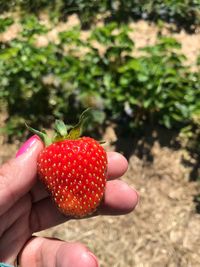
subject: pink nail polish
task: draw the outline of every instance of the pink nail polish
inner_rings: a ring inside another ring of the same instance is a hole
[[[39,141],[39,137],[36,135],[34,135],[28,139],[19,149],[16,154],[16,158],[17,157],[28,151],[35,143],[38,139]]]
[[[96,257],[92,252],[88,251],[88,254],[94,259],[96,266],[94,267],[99,267],[100,266]]]

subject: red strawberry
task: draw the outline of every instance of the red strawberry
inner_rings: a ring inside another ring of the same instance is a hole
[[[81,127],[87,113],[84,111],[78,124],[70,130],[69,134],[67,134],[67,129],[63,122],[57,120],[55,130],[56,128],[57,133],[52,143],[49,146],[50,140],[45,133],[41,133],[29,127],[29,129],[40,136],[48,144],[39,155],[38,160],[38,172],[40,179],[45,185],[59,209],[63,214],[78,217],[83,217],[94,212],[99,205],[103,197],[106,183],[106,178],[107,160],[106,153],[102,146],[95,140],[89,137],[83,137],[79,138]]]

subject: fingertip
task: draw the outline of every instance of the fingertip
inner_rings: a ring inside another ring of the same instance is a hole
[[[22,155],[30,150],[31,148],[37,146],[35,145],[39,145],[36,143],[41,143],[41,142],[40,138],[36,135],[31,136],[28,140],[27,140],[23,143],[19,149],[16,154],[16,158]]]
[[[103,213],[115,215],[127,214],[133,211],[137,205],[139,201],[139,195],[136,190],[132,188],[124,182],[119,180],[113,180],[115,181],[111,181],[107,182],[107,184],[105,192],[104,203],[102,209],[103,209]]]
[[[127,204],[125,209],[124,209],[126,213],[130,213],[131,212],[135,209],[139,202],[139,193],[134,189],[130,187],[126,184],[126,188],[123,193],[127,195]]]
[[[109,152],[107,153],[108,161],[108,178],[111,179],[115,179],[123,175],[127,171],[128,167],[128,162],[126,158],[121,154],[117,152]]]
[[[80,243],[76,243],[78,242],[74,243],[64,243],[60,250],[57,254],[58,263],[58,267],[69,267],[73,266],[80,267],[98,267],[99,265],[98,261],[94,254],[88,250],[85,246]]]

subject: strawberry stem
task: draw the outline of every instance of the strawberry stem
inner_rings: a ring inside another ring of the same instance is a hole
[[[41,132],[29,126],[25,123],[26,126],[28,130],[37,135],[41,138],[45,145],[46,146],[48,146],[54,142],[57,142],[65,140],[69,140],[69,139],[73,140],[77,139],[81,136],[83,128],[83,126],[85,122],[89,117],[91,114],[91,112],[92,108],[87,108],[81,115],[79,121],[75,126],[69,125],[65,125],[65,123],[64,122],[60,120],[57,120],[56,119],[54,129],[55,127],[55,136],[52,138],[49,137],[45,131]],[[69,129],[69,134],[68,132]]]

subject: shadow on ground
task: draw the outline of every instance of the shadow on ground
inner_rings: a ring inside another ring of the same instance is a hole
[[[113,143],[116,148],[116,150],[122,152],[127,159],[129,159],[131,155],[135,154],[137,156],[142,159],[144,159],[147,161],[152,162],[153,160],[152,147],[154,145],[155,141],[158,141],[162,148],[163,147],[167,147],[171,148],[175,150],[180,149],[180,145],[177,140],[178,133],[174,131],[161,127],[152,127],[148,125],[148,126],[144,127],[144,130],[131,133],[127,134],[122,126],[118,126],[116,129],[117,141]]]
[[[160,147],[165,147],[169,148],[173,151],[177,151],[182,149],[180,144],[178,140],[178,132],[174,131],[161,127],[152,128],[148,126],[144,127],[144,131],[130,134],[132,133],[127,134],[124,130],[124,128],[119,125],[116,129],[117,140],[113,144],[116,150],[123,154],[128,160],[134,155],[143,160],[146,164],[150,164],[154,162],[153,145],[154,147],[155,141],[159,143]],[[189,169],[189,182],[197,182],[200,178],[200,155],[198,155],[196,151],[188,150],[187,152],[190,158],[182,158],[182,164]],[[193,200],[195,204],[196,212],[200,214],[200,194],[195,195]]]

